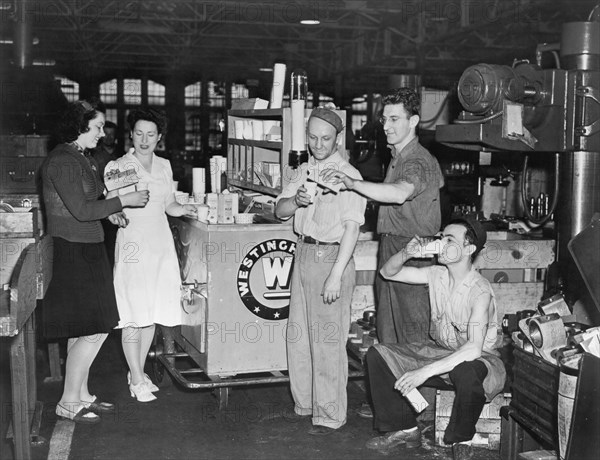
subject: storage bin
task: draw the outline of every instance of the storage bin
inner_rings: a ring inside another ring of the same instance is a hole
[[[514,356],[512,394],[512,400],[510,404],[517,412],[519,416],[529,422],[528,425],[535,427],[535,433],[548,443],[554,444],[557,437],[557,409],[560,368],[531,353],[515,347],[513,355]]]

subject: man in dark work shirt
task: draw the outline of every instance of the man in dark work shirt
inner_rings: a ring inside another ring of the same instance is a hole
[[[103,182],[104,170],[109,161],[113,161],[121,157],[124,153],[117,144],[117,127],[113,122],[107,121],[105,122],[104,129],[105,136],[101,139],[96,148],[92,150],[92,155],[98,166],[98,172]]]
[[[433,235],[440,230],[441,218],[439,191],[444,182],[438,162],[418,141],[416,130],[419,121],[420,97],[412,88],[399,88],[382,97],[383,113],[380,119],[391,150],[392,158],[383,184],[353,179],[338,171],[330,171],[323,176],[325,181],[336,179],[348,188],[380,203],[377,226],[379,236],[378,271],[389,258],[404,248],[414,235]],[[404,343],[428,340],[429,318],[429,301],[427,287],[422,285],[412,285],[391,281],[378,277],[375,283],[377,302],[377,332],[380,343]],[[409,261],[410,266],[422,267],[433,264],[431,260],[423,259]]]
[[[112,122],[106,121],[104,128],[105,135],[98,143],[97,147],[92,150],[92,156],[97,165],[97,171],[102,182],[104,182],[105,167],[108,163],[121,157],[124,153],[120,148],[116,142],[117,136],[117,126]],[[102,219],[102,225],[105,236],[104,242],[107,250],[111,266],[114,265],[114,258],[116,235],[118,227],[107,221],[107,219]]]

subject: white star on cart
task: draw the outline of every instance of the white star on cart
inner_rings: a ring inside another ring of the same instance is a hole
[[[275,319],[279,318],[280,314],[281,313],[277,312],[275,314],[274,312],[274,317]]]
[[[259,307],[255,307],[254,311],[255,313],[259,313],[260,312],[260,308]]]

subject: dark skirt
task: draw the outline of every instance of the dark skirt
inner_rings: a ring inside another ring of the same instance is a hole
[[[112,273],[104,243],[83,243],[71,242],[61,238],[53,237],[53,269],[52,278],[43,301],[42,315],[44,336],[48,339],[78,337],[110,332],[118,323],[119,319],[113,283]]]

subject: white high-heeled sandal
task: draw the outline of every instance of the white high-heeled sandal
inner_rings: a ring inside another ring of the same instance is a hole
[[[135,397],[139,402],[149,402],[153,401],[157,399],[154,395],[149,389],[148,385],[145,381],[136,385],[130,384],[129,387],[131,397]]]
[[[159,391],[159,387],[155,385],[147,374],[144,374],[144,379],[147,384],[148,384],[150,392],[157,392]],[[127,381],[128,385],[131,385],[131,373],[132,372],[128,371],[127,376]]]

